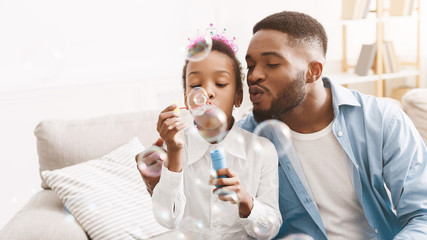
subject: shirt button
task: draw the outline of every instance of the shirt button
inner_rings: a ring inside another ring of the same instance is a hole
[[[378,234],[378,229],[375,229],[375,233]]]
[[[338,134],[339,137],[343,136],[343,132],[341,131],[339,131]]]

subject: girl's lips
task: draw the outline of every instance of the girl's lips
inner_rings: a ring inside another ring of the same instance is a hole
[[[261,102],[264,92],[264,91],[261,87],[254,85],[253,85],[249,87],[250,99],[250,101],[254,104]]]

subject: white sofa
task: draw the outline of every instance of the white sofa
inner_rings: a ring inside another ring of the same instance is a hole
[[[66,121],[54,120],[41,122],[35,129],[39,159],[40,171],[57,169],[100,157],[128,141],[135,136],[139,138],[142,144],[147,148],[158,136],[155,126],[159,111],[147,111],[134,113],[106,116],[84,120],[74,120]],[[27,204],[12,218],[0,232],[0,240],[56,239],[69,240],[85,240],[89,238],[84,230],[75,222],[63,224],[67,214],[61,201],[56,195],[54,191],[49,189],[47,185],[43,183],[44,190],[35,194]],[[408,92],[403,98],[402,107],[412,119],[425,141],[427,143],[427,89],[415,89]],[[175,239],[175,232],[168,232],[154,239]]]
[[[50,120],[42,121],[35,129],[39,159],[40,171],[57,169],[101,157],[116,148],[126,143],[136,135],[145,147],[151,146],[153,142],[158,136],[155,126],[159,112],[158,110],[149,111],[105,116],[90,119],[65,121],[61,120]],[[0,240],[42,239],[47,240],[85,240],[90,239],[81,226],[74,221],[67,221],[68,213],[65,209],[63,204],[54,191],[43,182],[42,184],[43,190],[35,194],[29,201],[4,227],[0,232]],[[173,231],[152,239],[172,239]]]

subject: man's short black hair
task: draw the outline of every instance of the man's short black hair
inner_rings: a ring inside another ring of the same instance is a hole
[[[260,21],[254,26],[253,30],[253,34],[262,29],[266,29],[275,30],[288,34],[290,38],[291,44],[304,44],[312,46],[318,46],[322,51],[325,57],[326,56],[328,39],[324,28],[317,20],[310,16],[306,14],[297,12],[287,11],[276,13],[269,16]]]

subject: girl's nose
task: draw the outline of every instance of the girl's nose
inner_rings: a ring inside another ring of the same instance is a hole
[[[206,89],[208,99],[212,99],[215,98],[215,93],[214,88],[211,84],[207,84],[206,88],[205,91]]]
[[[207,89],[206,90],[208,95],[208,99],[212,99],[215,98],[215,94],[213,90],[209,88]]]

